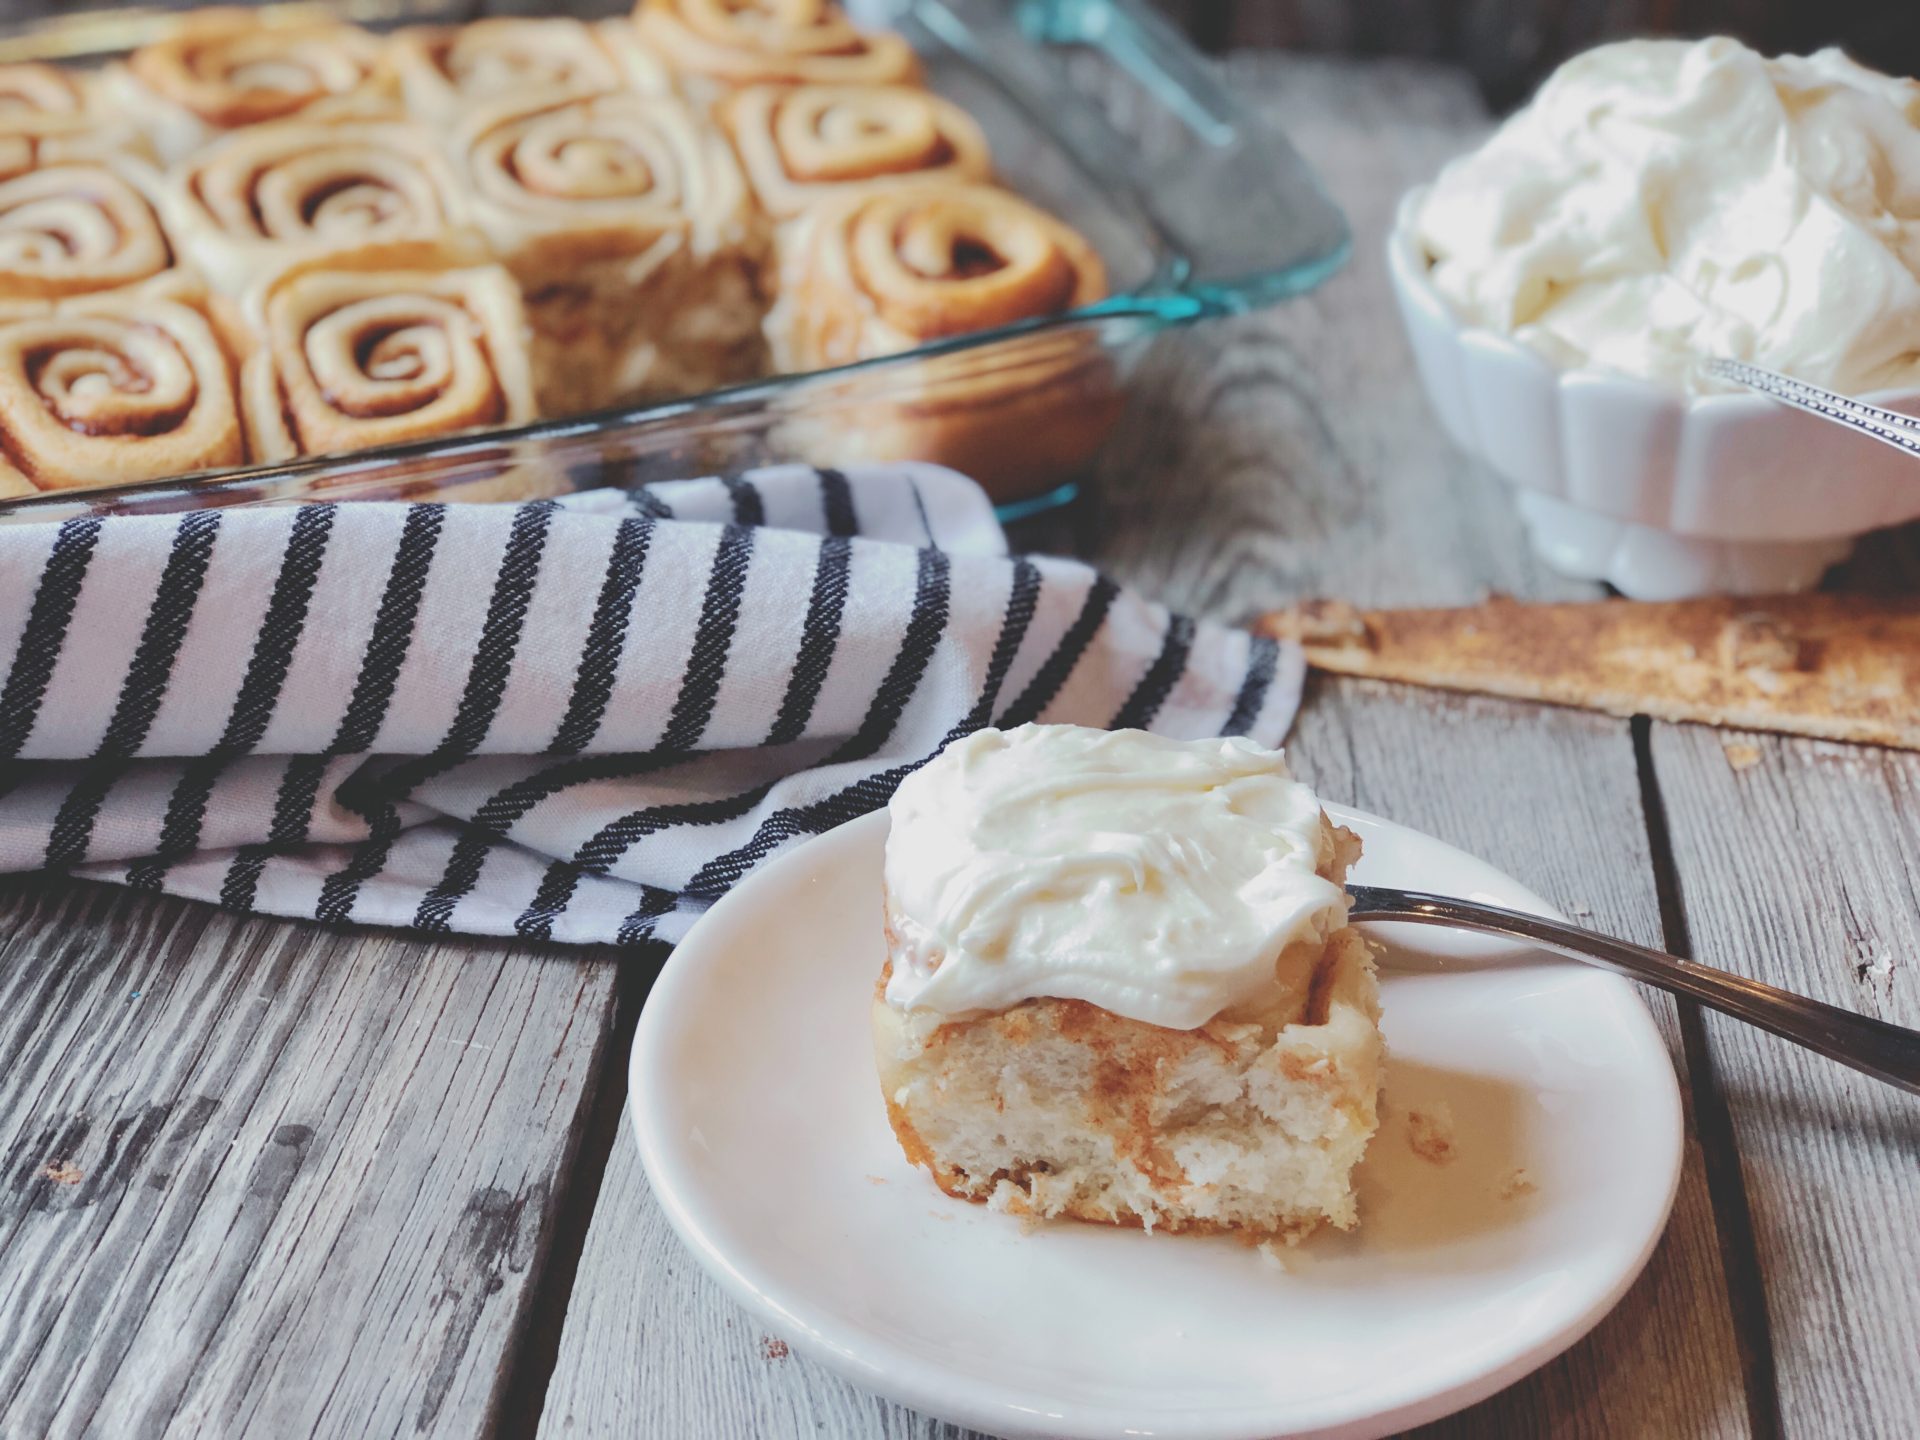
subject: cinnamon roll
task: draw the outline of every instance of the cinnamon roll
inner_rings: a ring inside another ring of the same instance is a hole
[[[148,130],[162,159],[173,162],[220,133],[244,126],[296,116],[312,119],[398,114],[397,93],[378,38],[355,27],[326,20],[279,23],[240,8],[215,8],[190,13],[164,38],[135,51],[124,64],[110,67],[102,79],[114,103]]]
[[[1105,267],[1088,242],[1073,229],[1009,192],[987,185],[926,182],[856,193],[812,209],[783,245],[782,296],[767,324],[776,364],[783,369],[816,369],[906,350],[928,341],[1064,312],[1105,297]]]
[[[428,130],[400,121],[319,122],[292,120],[254,126],[229,134],[173,167],[166,176],[164,214],[187,255],[224,293],[240,294],[264,282],[275,272],[323,254],[402,242],[433,242],[445,249],[477,252],[477,239],[465,232],[466,207],[449,166]]]
[[[990,177],[991,163],[985,136],[974,119],[954,103],[913,85],[812,85],[792,86],[758,85],[733,92],[720,102],[715,113],[733,141],[750,184],[762,208],[777,219],[790,218],[812,203],[876,185],[912,178],[982,181]]]
[[[443,122],[478,104],[495,103],[504,95],[562,90],[581,94],[626,89],[661,95],[672,88],[663,64],[641,45],[630,23],[615,20],[592,25],[568,18],[494,17],[459,26],[421,27],[400,31],[391,40],[392,56],[408,110],[418,118]]]
[[[727,143],[678,99],[619,92],[585,97],[553,93],[474,112],[457,136],[458,170],[472,198],[474,220],[526,292],[535,338],[535,365],[544,410],[577,410],[698,391],[761,373],[765,365],[756,278],[765,247],[763,232]]]
[[[0,177],[0,299],[55,298],[144,282],[172,268],[174,255],[155,208],[158,179],[150,167],[133,157],[111,155],[62,163],[54,159],[60,142],[44,138],[31,142],[18,135],[0,139],[0,163]]]
[[[257,461],[347,451],[490,426],[522,423],[536,417],[527,357],[524,314],[513,279],[497,265],[429,269],[433,255],[402,247],[328,259],[284,273],[248,301],[247,314],[255,330],[255,347],[241,365],[241,394],[249,441]]]
[[[919,63],[904,38],[890,32],[862,32],[832,0],[640,0],[633,17],[641,38],[676,72],[689,95],[705,100],[731,87],[756,83],[901,83],[916,79]]]
[[[781,370],[813,370],[895,353],[947,337],[1053,316],[1094,303],[1106,295],[1105,266],[1076,231],[1008,192],[990,186],[926,183],[897,185],[824,203],[806,212],[783,242],[782,291],[766,322],[773,356]],[[1007,341],[987,353],[965,350],[814,387],[812,409],[804,391],[780,439],[793,452],[823,463],[914,458],[944,462],[975,476],[998,499],[1017,498],[1051,488],[1087,462],[1118,416],[1116,376],[1093,331],[1076,326],[1039,331]]]
[[[14,301],[0,305],[0,495],[16,496],[49,489],[98,487],[165,478],[240,463],[245,459],[232,364],[193,291],[177,274],[145,285],[51,302]]]

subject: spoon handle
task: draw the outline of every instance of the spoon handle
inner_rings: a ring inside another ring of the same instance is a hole
[[[1356,923],[1399,922],[1436,925],[1517,939],[1690,998],[1909,1092],[1920,1094],[1920,1031],[1852,1012],[1740,976],[1574,926],[1529,914],[1455,898],[1387,887],[1351,885],[1352,918]]]

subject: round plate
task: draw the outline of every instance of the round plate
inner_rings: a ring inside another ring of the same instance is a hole
[[[800,846],[733,890],[680,943],[649,995],[631,1056],[631,1110],[647,1173],[672,1225],[707,1270],[781,1336],[859,1385],[953,1422],[1010,1436],[1143,1437],[1375,1436],[1451,1413],[1503,1387],[1573,1343],[1616,1303],[1645,1263],[1665,1223],[1679,1175],[1683,1129],[1676,1077],[1653,1021],[1627,981],[1526,948],[1452,932],[1381,926],[1384,1027],[1390,1050],[1382,1127],[1358,1173],[1362,1224],[1352,1235],[1322,1234],[1287,1252],[1283,1264],[1227,1238],[1172,1237],[1070,1222],[1038,1227],[945,1196],[903,1159],[884,1117],[866,1015],[880,965],[883,811]],[[1353,879],[1466,896],[1546,915],[1553,911],[1521,885],[1460,851],[1385,821],[1328,806],[1367,846]]]

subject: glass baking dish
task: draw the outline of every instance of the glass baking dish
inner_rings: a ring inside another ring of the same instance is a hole
[[[1061,316],[967,335],[837,369],[783,376],[665,403],[108,489],[58,491],[0,503],[0,522],[336,498],[508,499],[799,459],[818,464],[909,458],[943,461],[978,477],[1008,514],[1064,499],[1123,403],[1128,370],[1148,337],[1170,326],[1259,307],[1312,288],[1339,267],[1350,245],[1346,222],[1286,140],[1224,90],[1179,34],[1140,0],[857,0],[848,7],[860,23],[902,30],[922,57],[929,85],[971,111],[987,134],[1000,181],[1064,218],[1095,244],[1108,268],[1112,297]],[[165,11],[82,11],[0,38],[0,60],[101,60],[144,42],[169,22]],[[276,9],[331,12],[373,26],[448,18],[448,3],[362,2]]]

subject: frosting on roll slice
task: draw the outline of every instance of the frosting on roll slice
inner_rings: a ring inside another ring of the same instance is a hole
[[[1168,1028],[1192,1029],[1224,1013],[1269,1009],[1278,997],[1301,994],[1329,934],[1346,922],[1346,893],[1328,877],[1334,842],[1315,795],[1290,775],[1281,756],[1242,739],[1177,741],[1139,731],[1104,732],[1064,726],[1029,726],[1012,732],[982,731],[961,740],[901,785],[892,804],[885,875],[897,945],[887,999],[898,1007],[958,1015],[1000,1010],[1037,996],[1084,1000],[1116,1014]],[[1276,961],[1290,955],[1302,959],[1298,974],[1282,974]]]
[[[918,61],[904,38],[894,33],[860,31],[832,0],[641,0],[633,15],[641,37],[698,97],[728,87],[756,83],[893,83],[913,80],[918,74]]]
[[[0,302],[0,496],[138,482],[238,464],[245,459],[233,369],[192,285],[175,272],[147,284],[49,302]]]
[[[235,7],[200,10],[181,18],[162,39],[136,50],[123,65],[110,66],[103,79],[115,104],[147,126],[163,159],[174,160],[223,131],[299,115],[308,119],[397,114],[398,96],[378,38],[355,27],[323,20],[282,20]]]
[[[217,288],[240,295],[292,265],[326,254],[405,242],[430,242],[449,250],[464,248],[477,259],[478,239],[465,231],[467,205],[438,146],[427,129],[399,121],[320,123],[298,120],[248,127],[214,142],[167,172],[165,215],[188,255]]]
[[[132,156],[114,155],[44,164],[45,155],[58,147],[52,141],[35,145],[44,162],[33,166],[27,153],[9,154],[9,140],[0,136],[0,157],[30,162],[27,167],[0,178],[0,298],[54,298],[136,284],[157,277],[174,266],[174,256],[156,209],[158,176],[150,167]]]
[[[1175,740],[1140,732],[1035,725],[983,731],[957,741],[897,789],[884,861],[886,958],[870,1014],[886,1113],[905,1154],[950,1194],[1019,1213],[1177,1230],[1231,1231],[1251,1240],[1294,1239],[1325,1223],[1348,1228],[1358,1219],[1350,1175],[1375,1130],[1382,1054],[1373,963],[1365,942],[1348,926],[1344,874],[1360,850],[1356,836],[1329,823],[1312,793],[1290,775],[1281,757],[1243,739]]]
[[[456,136],[458,164],[478,226],[527,294],[543,408],[574,411],[708,389],[764,371],[757,275],[765,247],[764,224],[751,205],[744,180],[726,141],[679,99],[630,93],[579,96],[549,92],[472,112]]]
[[[242,391],[250,442],[258,461],[339,452],[536,418],[526,350],[524,314],[512,279],[501,267],[413,268],[435,257],[403,250],[333,258],[287,273],[249,300],[248,310],[261,339],[242,367]]]
[[[641,45],[630,23],[620,20],[591,25],[569,18],[492,17],[457,26],[411,28],[397,33],[391,42],[393,59],[408,109],[418,117],[443,122],[478,104],[497,104],[505,96],[556,90],[585,94],[633,87],[648,93],[667,93],[672,87],[664,65]]]
[[[951,102],[913,85],[752,86],[723,99],[716,112],[731,136],[761,207],[778,219],[789,219],[811,203],[898,180],[935,177],[980,182],[990,177],[991,163],[985,136],[971,116]]]
[[[1465,321],[1511,335],[1566,368],[1589,365],[1700,391],[1726,388],[1701,372],[1701,360],[1720,356],[1751,361],[1848,394],[1920,386],[1920,84],[1869,71],[1835,50],[1770,60],[1724,36],[1701,41],[1647,40],[1602,46],[1568,61],[1483,147],[1444,169],[1413,216],[1416,237],[1430,259],[1432,284]]]

